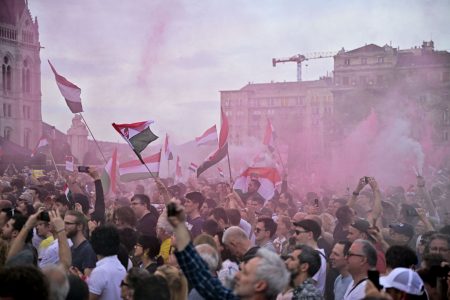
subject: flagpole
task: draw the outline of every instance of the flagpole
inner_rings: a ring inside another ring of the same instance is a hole
[[[227,149],[227,156],[228,164],[229,172],[230,180],[230,184],[232,184],[232,176],[231,169],[230,160],[228,148]]]
[[[281,163],[282,167],[284,172],[286,172],[286,171],[283,160],[282,159],[278,146],[278,144],[276,144],[275,147]]]
[[[104,160],[105,164],[107,164],[107,161],[100,147],[91,130],[83,116],[81,112],[79,114],[83,120],[95,143],[102,156]]]
[[[148,167],[146,163],[144,161],[141,155],[134,149],[133,150],[133,151],[137,156],[142,164],[144,165],[151,176],[155,181],[157,181],[157,177],[154,176],[154,175]],[[166,184],[163,184],[164,188],[169,195],[172,195],[169,191],[165,185]]]
[[[61,176],[59,170],[57,168],[53,155],[51,149],[50,150],[50,156],[53,163],[59,179],[60,177],[61,179]]]

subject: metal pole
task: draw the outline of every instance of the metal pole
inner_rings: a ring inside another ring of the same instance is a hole
[[[49,153],[50,152],[51,159],[53,163],[54,166],[59,178],[61,177],[61,176],[55,162],[51,149],[50,149]]]
[[[91,130],[86,121],[81,113],[79,113],[79,114],[83,120],[94,141],[102,156],[104,160],[105,164],[107,164],[107,161],[100,147]]]
[[[229,172],[230,180],[230,184],[232,184],[232,176],[231,169],[230,160],[228,148],[227,146],[227,156],[228,164]]]

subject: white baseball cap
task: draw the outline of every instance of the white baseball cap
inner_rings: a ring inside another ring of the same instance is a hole
[[[380,284],[385,288],[394,288],[404,292],[411,295],[423,295],[424,291],[424,285],[422,280],[418,274],[414,271],[410,269],[406,268],[395,268],[386,276],[380,277]]]

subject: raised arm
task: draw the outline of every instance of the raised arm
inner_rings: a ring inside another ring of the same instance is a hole
[[[368,220],[373,222],[370,224],[375,224],[382,212],[381,195],[381,193],[377,182],[373,177],[369,177],[371,178],[368,178],[368,183],[370,186],[373,192],[374,198],[374,202],[372,212],[372,216],[373,220]]]
[[[35,226],[37,222],[38,217],[43,210],[44,212],[44,207],[40,207],[36,213],[30,216],[26,222],[21,229],[19,233],[12,243],[9,249],[7,256],[7,261],[16,255],[24,248],[25,242],[30,230],[32,230]]]
[[[59,260],[60,264],[64,267],[67,272],[72,264],[72,260],[71,251],[69,246],[65,229],[65,225],[63,219],[62,219],[58,210],[49,211],[49,215],[51,224],[52,224],[56,234],[58,241]]]
[[[365,186],[367,184],[365,180],[365,177],[361,177],[363,178],[360,178],[356,187],[350,199],[347,204],[349,207],[353,208],[353,207],[355,204],[358,196],[361,191]]]
[[[95,167],[90,166],[89,169],[89,175],[93,178],[95,187],[96,199],[95,203],[94,210],[91,214],[91,219],[92,219],[102,224],[104,224],[105,220],[105,204],[103,188],[99,174]]]

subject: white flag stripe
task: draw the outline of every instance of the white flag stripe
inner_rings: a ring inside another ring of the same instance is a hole
[[[81,89],[77,88],[69,87],[57,81],[57,85],[61,93],[66,100],[73,102],[77,102],[81,103]]]

